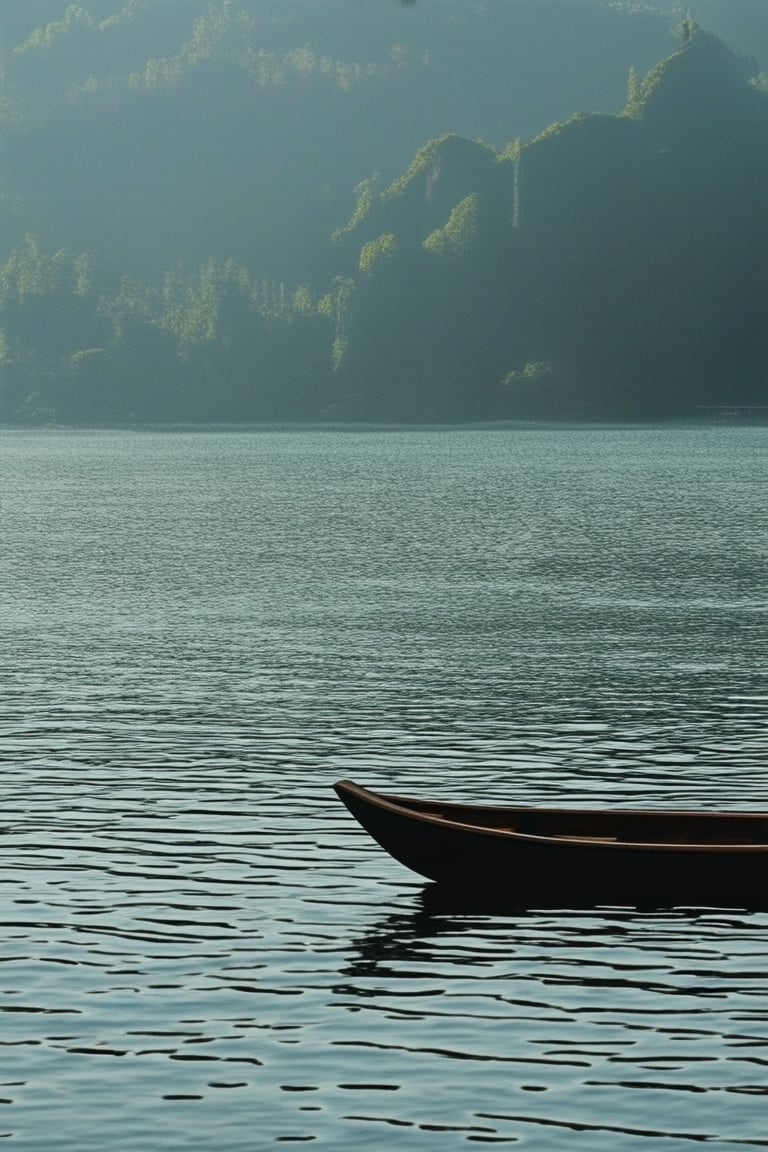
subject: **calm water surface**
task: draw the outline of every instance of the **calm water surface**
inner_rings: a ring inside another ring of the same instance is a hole
[[[377,850],[338,805],[329,788],[338,777],[444,797],[768,810],[767,431],[759,428],[260,432],[0,431],[0,1138],[25,1151],[254,1150],[304,1141],[333,1150],[438,1149],[505,1143],[538,1152],[768,1147],[768,914],[731,910],[532,909],[502,916],[431,908],[429,888]]]

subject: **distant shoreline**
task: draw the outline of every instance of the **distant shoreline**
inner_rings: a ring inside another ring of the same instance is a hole
[[[165,422],[64,422],[60,423],[0,422],[0,431],[59,431],[199,433],[284,432],[421,432],[478,431],[571,431],[624,430],[740,427],[751,428],[768,425],[768,409],[763,416],[720,416],[682,417],[665,419],[611,420],[514,420],[450,422],[340,421],[204,422],[169,421]]]

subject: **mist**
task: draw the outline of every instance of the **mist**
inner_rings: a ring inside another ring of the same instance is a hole
[[[8,422],[178,420],[472,419],[678,415],[703,402],[760,401],[765,356],[761,334],[766,95],[760,50],[768,41],[765,6],[754,0],[702,0],[682,28],[678,4],[633,5],[586,0],[421,0],[407,5],[391,0],[93,0],[83,5],[8,0],[0,17],[2,68],[0,103],[0,419]]]

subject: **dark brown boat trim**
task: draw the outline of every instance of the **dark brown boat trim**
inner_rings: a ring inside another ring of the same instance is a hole
[[[608,852],[656,852],[687,853],[768,855],[768,814],[651,809],[561,808],[557,807],[464,805],[375,792],[347,779],[333,785],[337,793],[345,803],[345,795],[384,811],[428,825],[436,826],[445,825],[499,839],[542,844],[565,844],[577,850],[581,846],[604,849]],[[706,828],[712,833],[719,831],[719,838],[683,839],[652,839],[618,834],[604,835],[570,830],[549,834],[526,830],[525,825],[559,820],[577,825],[592,819],[607,824],[623,824],[630,830],[665,824],[683,829],[688,826]],[[734,835],[742,828],[753,833],[754,840]]]

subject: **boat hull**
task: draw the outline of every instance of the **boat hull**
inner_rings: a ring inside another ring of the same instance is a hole
[[[442,891],[475,893],[527,907],[534,903],[602,903],[663,906],[682,904],[755,908],[768,903],[768,843],[709,843],[705,844],[630,842],[586,836],[563,837],[517,834],[498,827],[500,809],[487,809],[492,827],[474,826],[467,820],[483,818],[483,811],[458,806],[422,805],[422,810],[410,808],[408,798],[382,796],[345,781],[335,787],[349,811],[382,848],[407,868],[438,884]],[[750,835],[765,834],[766,820],[743,815]],[[650,823],[657,813],[628,813],[642,829],[641,815]],[[711,825],[718,817],[708,813],[701,818]],[[516,817],[526,809],[509,809]],[[530,809],[537,816],[542,810]]]

